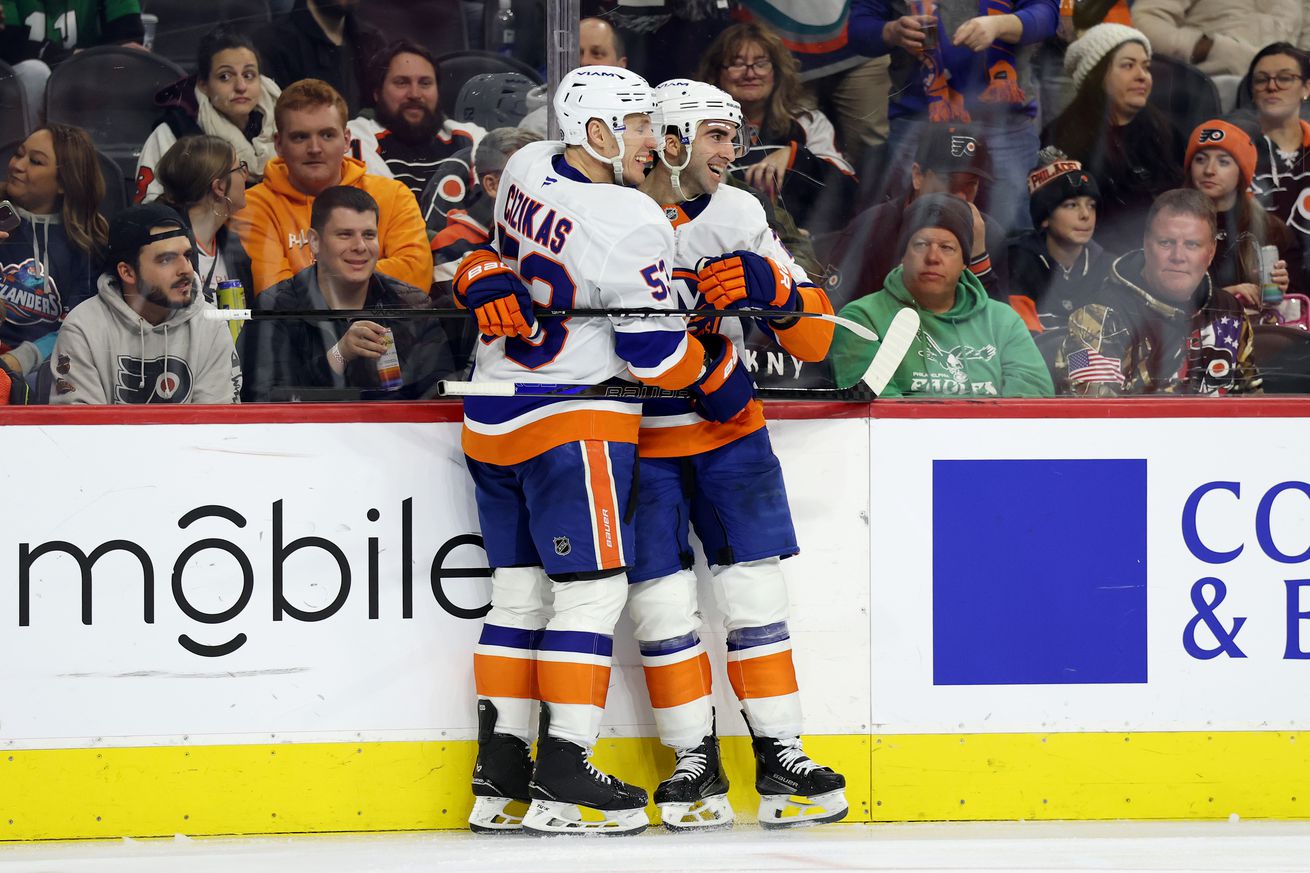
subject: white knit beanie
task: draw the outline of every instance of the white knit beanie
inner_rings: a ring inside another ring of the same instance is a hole
[[[1072,79],[1075,90],[1079,90],[1090,71],[1106,56],[1126,42],[1133,41],[1140,43],[1145,49],[1149,58],[1152,52],[1149,39],[1139,29],[1115,23],[1101,23],[1087,30],[1083,35],[1068,46],[1064,60],[1064,70]]]

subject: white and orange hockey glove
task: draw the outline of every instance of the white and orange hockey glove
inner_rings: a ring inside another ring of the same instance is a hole
[[[798,300],[795,281],[773,260],[751,252],[738,250],[705,262],[698,271],[698,289],[705,300],[717,309],[738,308],[765,308],[790,311],[795,310]]]
[[[454,279],[455,298],[458,304],[472,310],[477,320],[479,331],[484,335],[496,337],[517,336],[530,337],[535,331],[535,317],[530,293],[512,270],[502,262],[494,251],[480,247],[466,255],[460,263]]]

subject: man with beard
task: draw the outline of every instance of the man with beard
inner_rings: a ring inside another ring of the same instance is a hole
[[[439,107],[439,94],[435,61],[430,52],[415,43],[403,40],[392,44],[375,59],[376,79],[373,93],[376,121],[358,116],[349,125],[357,157],[364,160],[369,173],[395,178],[408,186],[418,199],[439,164],[462,150],[475,148],[486,131],[473,123],[459,123],[444,117]]]
[[[239,397],[243,377],[227,323],[200,317],[207,305],[199,295],[193,264],[195,241],[178,214],[163,204],[153,202],[120,211],[110,223],[105,271],[98,280],[98,295],[72,309],[54,346],[52,404],[187,403],[234,403]]]
[[[309,78],[320,79],[332,85],[345,99],[351,112],[355,112],[369,101],[368,74],[371,59],[383,49],[385,42],[381,33],[359,21],[355,12],[360,0],[297,0],[292,10],[256,38],[263,64],[263,72],[284,88],[294,82]]]

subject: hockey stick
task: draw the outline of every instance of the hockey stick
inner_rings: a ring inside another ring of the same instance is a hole
[[[800,311],[791,312],[768,309],[703,310],[638,308],[632,309],[535,309],[536,318],[652,318],[674,316],[753,318],[780,320],[799,318],[814,318],[835,324],[870,342],[876,342],[880,339],[876,333],[865,326],[837,315]],[[283,310],[207,309],[202,313],[205,319],[227,321],[251,321],[301,319],[336,320],[383,320],[392,319],[469,317],[471,312],[461,309],[373,309],[351,310]]]
[[[916,309],[902,308],[885,330],[881,344],[859,382],[848,389],[809,389],[757,388],[758,396],[767,399],[808,399],[868,400],[882,393],[907,353],[919,329],[920,318]],[[547,383],[443,381],[438,384],[438,393],[444,396],[555,396],[632,399],[691,396],[684,390],[673,391],[642,385],[590,385]]]

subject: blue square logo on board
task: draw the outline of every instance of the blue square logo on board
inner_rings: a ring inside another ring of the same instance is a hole
[[[933,655],[935,685],[999,685],[1145,683],[1147,679],[1147,464],[1145,459],[1105,460],[938,460],[933,466]]]

